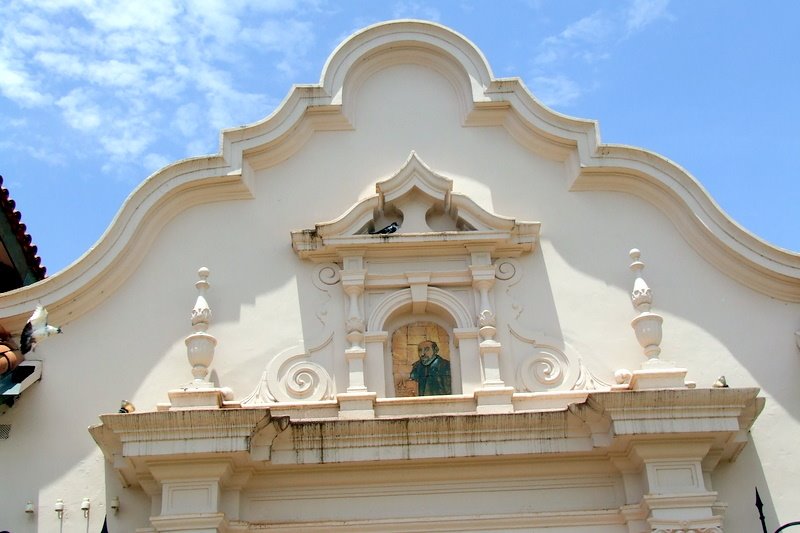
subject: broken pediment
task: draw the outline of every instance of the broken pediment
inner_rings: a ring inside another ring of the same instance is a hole
[[[405,163],[392,177],[376,184],[376,194],[356,203],[351,209],[333,221],[316,224],[315,228],[292,232],[292,246],[299,256],[317,261],[329,261],[355,250],[380,253],[399,246],[406,251],[435,246],[438,250],[447,252],[473,245],[490,246],[500,255],[515,256],[532,250],[538,238],[540,226],[539,222],[520,222],[488,212],[466,196],[453,191],[453,181],[431,170],[413,151]],[[386,247],[391,243],[398,246]]]

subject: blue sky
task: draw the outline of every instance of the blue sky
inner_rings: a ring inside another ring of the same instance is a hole
[[[800,30],[800,2],[692,1],[647,0],[609,1],[454,1],[200,0],[195,1],[17,0],[0,3],[0,170],[51,275],[69,265],[96,242],[132,190],[153,171],[177,159],[217,152],[220,129],[253,122],[267,116],[295,83],[316,83],[327,56],[343,38],[368,24],[400,17],[434,20],[463,33],[484,52],[496,77],[519,76],[539,99],[563,114],[599,120],[603,141],[644,147],[666,156],[687,169],[734,220],[759,237],[781,247],[800,252],[800,127]]]

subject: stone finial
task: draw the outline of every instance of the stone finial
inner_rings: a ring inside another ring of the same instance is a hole
[[[213,336],[206,332],[210,324],[212,313],[205,296],[209,286],[208,280],[210,270],[202,266],[197,272],[199,279],[195,284],[198,294],[194,307],[191,313],[191,322],[194,332],[186,337],[187,357],[192,368],[193,380],[177,389],[168,390],[169,404],[159,404],[158,409],[170,411],[203,408],[208,409],[235,406],[241,405],[234,401],[233,391],[227,387],[217,387],[208,380],[209,368],[214,356],[217,339]]]
[[[635,248],[628,253],[633,261],[629,266],[635,277],[634,285],[631,294],[631,300],[635,309],[639,311],[639,315],[632,320],[631,325],[635,332],[638,341],[644,350],[644,354],[653,362],[657,361],[661,351],[660,344],[662,337],[662,327],[663,319],[660,315],[650,312],[653,300],[652,291],[642,277],[642,271],[645,265],[640,259],[641,252]]]
[[[630,265],[631,270],[635,276],[634,286],[631,295],[633,305],[635,309],[641,312],[645,312],[650,311],[653,299],[652,291],[642,277],[642,272],[645,266],[643,262],[639,260],[641,255],[640,250],[634,248],[628,253],[633,261]]]
[[[649,359],[642,364],[642,369],[633,372],[623,369],[616,371],[615,378],[620,388],[629,388],[633,390],[657,390],[669,388],[685,388],[689,385],[685,380],[687,369],[676,367],[674,363],[659,358],[661,351],[662,329],[663,317],[650,311],[653,301],[653,292],[642,277],[642,272],[645,266],[640,259],[641,254],[639,250],[634,248],[628,253],[633,261],[629,266],[635,277],[631,298],[632,305],[639,313],[631,322],[631,326],[634,330],[637,340],[643,349],[644,354]]]
[[[203,267],[197,271],[199,279],[195,284],[199,293],[191,314],[191,322],[194,333],[186,337],[185,342],[187,349],[187,356],[192,367],[192,373],[194,378],[191,387],[205,388],[213,386],[206,380],[209,366],[213,360],[215,347],[217,343],[216,338],[206,332],[209,326],[212,313],[205,296],[209,287],[208,278],[210,269]]]
[[[191,321],[193,328],[196,332],[203,332],[207,330],[212,316],[211,310],[205,297],[206,292],[210,286],[207,280],[210,274],[209,269],[205,267],[201,267],[197,272],[199,279],[195,284],[199,294],[191,314]]]

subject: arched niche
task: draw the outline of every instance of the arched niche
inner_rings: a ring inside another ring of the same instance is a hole
[[[449,360],[451,366],[452,384],[452,394],[470,394],[481,385],[481,376],[478,328],[474,326],[469,310],[456,296],[444,289],[426,286],[425,295],[415,294],[411,288],[394,291],[382,299],[371,312],[365,337],[367,365],[381,372],[369,372],[373,379],[381,381],[384,397],[396,397],[392,363],[392,335],[400,328],[416,322],[427,322],[438,325],[447,332]]]

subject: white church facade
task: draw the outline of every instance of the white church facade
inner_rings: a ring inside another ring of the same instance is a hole
[[[754,500],[758,488],[770,528],[800,518],[800,386],[800,255],[770,246],[729,220],[693,177],[675,164],[647,150],[601,143],[595,122],[558,115],[538,102],[518,79],[496,79],[482,53],[466,38],[443,26],[419,21],[395,21],[372,26],[346,39],[329,57],[318,85],[295,86],[275,112],[259,123],[223,131],[220,154],[175,162],[150,177],[130,196],[101,240],[75,264],[51,278],[0,296],[0,323],[18,333],[38,302],[65,332],[42,343],[32,355],[42,374],[0,419],[10,429],[0,443],[0,531],[94,531],[127,532],[530,531],[556,533],[753,532],[761,528]],[[132,413],[117,413],[123,398],[137,407]]]

